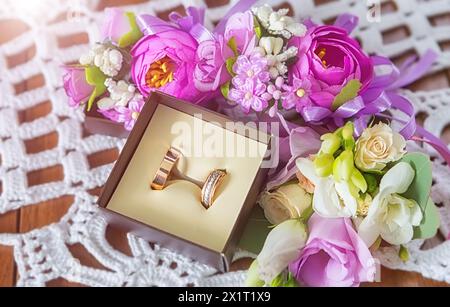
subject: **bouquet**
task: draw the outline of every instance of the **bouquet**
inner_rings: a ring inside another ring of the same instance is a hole
[[[289,16],[289,9],[275,10],[267,5],[252,7],[255,1],[241,0],[212,31],[204,27],[205,9],[188,7],[186,17],[172,12],[169,22],[150,15],[137,15],[117,9],[107,9],[101,42],[96,44],[88,54],[82,56],[78,65],[65,66],[64,85],[71,106],[90,109],[95,104],[101,114],[131,130],[140,114],[146,99],[154,91],[160,91],[192,103],[206,105],[213,100],[219,111],[235,114],[239,118],[248,117],[279,122],[285,130],[280,142],[281,160],[275,168],[259,201],[267,219],[274,227],[268,236],[261,252],[250,268],[247,284],[251,286],[357,286],[362,282],[374,282],[377,271],[377,262],[373,255],[381,244],[398,245],[399,257],[407,262],[408,254],[406,244],[413,240],[429,238],[435,235],[439,226],[439,214],[430,197],[432,178],[430,158],[424,154],[408,152],[406,147],[408,140],[429,143],[450,163],[450,154],[447,147],[436,137],[416,125],[413,106],[401,93],[400,89],[420,78],[431,68],[436,56],[432,51],[428,52],[419,60],[411,59],[398,69],[388,58],[367,55],[351,33],[358,23],[358,18],[346,14],[339,17],[333,25],[318,25],[309,20],[297,20]]]

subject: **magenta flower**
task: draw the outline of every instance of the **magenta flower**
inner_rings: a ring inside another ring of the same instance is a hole
[[[175,27],[166,27],[164,31],[143,37],[134,47],[131,52],[133,58],[131,72],[133,80],[144,97],[148,97],[150,93],[157,90],[182,99],[195,103],[201,102],[205,96],[195,86],[194,77],[193,73],[196,65],[196,53],[198,44],[191,35]]]
[[[87,83],[86,78],[85,68],[81,66],[64,66],[63,78],[64,88],[66,93],[69,98],[69,105],[75,108],[86,103],[89,99],[94,89],[95,88]]]
[[[299,259],[290,265],[289,269],[296,278],[300,284],[315,287],[340,287],[359,286],[361,282],[373,282],[376,274],[376,267],[375,262],[368,248],[354,230],[350,219],[325,219],[316,214],[310,218],[309,224],[310,236],[306,245],[300,253]]]
[[[124,11],[120,9],[116,8],[105,8],[105,19],[102,26],[101,30],[101,34],[103,39],[107,39],[113,42],[118,43],[121,38],[132,30],[129,20]]]
[[[242,13],[237,13],[231,16],[226,24],[224,37],[227,44],[233,37],[236,43],[239,54],[247,54],[254,49],[256,42],[256,37],[254,27],[254,16],[251,11],[247,11]]]
[[[140,97],[136,97],[131,100],[127,107],[119,107],[115,108],[116,114],[110,117],[110,119],[119,123],[124,123],[125,130],[131,131],[136,123],[139,116],[145,104],[145,100]]]
[[[343,29],[335,26],[320,26],[309,29],[308,33],[304,38],[295,37],[289,42],[289,46],[295,46],[299,48],[298,61],[290,70],[290,79],[303,79],[311,77],[320,84],[320,88],[325,89],[329,88],[325,94],[319,95],[319,97],[310,97],[311,101],[323,107],[331,109],[332,104],[336,95],[346,86],[348,82],[355,79],[361,82],[362,86],[360,93],[361,95],[371,82],[373,78],[374,71],[372,62],[369,56],[365,54],[357,41],[349,36],[347,32]]]
[[[226,60],[234,56],[233,52],[224,40],[223,36],[219,36],[214,40],[208,40],[199,44],[197,51],[197,64],[194,71],[194,79],[196,88],[202,92],[210,92],[218,90],[220,86],[221,86],[231,79],[231,77],[225,65]]]

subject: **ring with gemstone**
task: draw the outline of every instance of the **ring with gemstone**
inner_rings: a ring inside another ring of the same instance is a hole
[[[205,182],[198,181],[182,173],[177,167],[178,162],[182,156],[182,153],[178,149],[171,147],[166,154],[151,184],[151,189],[160,191],[166,188],[170,181],[179,180],[187,181],[193,183],[201,189],[201,203],[205,209],[209,209],[213,205],[216,192],[218,188],[227,174],[227,171],[222,169],[218,169],[211,172],[208,176]]]
[[[227,174],[227,171],[222,169],[218,169],[210,173],[202,188],[201,197],[201,202],[205,209],[209,209],[213,204],[215,195],[218,188],[220,186]]]

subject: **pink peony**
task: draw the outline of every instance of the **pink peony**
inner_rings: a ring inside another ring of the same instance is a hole
[[[362,85],[360,92],[361,95],[371,82],[373,78],[374,71],[371,59],[364,52],[357,41],[349,36],[345,29],[334,26],[318,26],[310,29],[305,37],[295,37],[289,42],[289,46],[294,46],[299,47],[298,60],[294,66],[290,69],[290,80],[297,79],[313,78],[319,84],[321,89],[326,89],[326,91],[321,91],[317,97],[310,97],[312,102],[319,106],[331,109],[332,104],[336,95],[346,86],[348,82],[355,79],[360,81]]]
[[[200,44],[197,51],[197,64],[194,73],[195,85],[198,90],[204,92],[209,92],[218,90],[220,86],[224,84],[231,79],[231,77],[226,67],[226,60],[234,56],[233,52],[224,40],[223,36],[219,36],[216,40],[208,40],[201,43]]]
[[[86,78],[85,68],[81,66],[64,66],[63,78],[64,88],[69,99],[69,105],[75,108],[81,105],[86,103],[89,99],[94,89],[95,88],[87,83]]]
[[[132,30],[129,19],[124,11],[120,9],[116,8],[106,8],[105,11],[105,19],[102,26],[101,31],[102,38],[110,40],[113,42],[118,43],[121,38]]]
[[[133,80],[143,96],[148,97],[150,93],[157,90],[168,94],[194,103],[198,103],[202,101],[205,95],[196,89],[194,79],[194,71],[196,64],[196,53],[198,44],[190,34],[174,27],[169,27],[156,34],[143,37],[134,47],[131,52],[133,58],[131,72]]]
[[[309,224],[310,235],[307,243],[301,252],[299,259],[290,265],[289,269],[300,283],[308,286],[317,287],[340,287],[359,286],[361,282],[373,282],[376,274],[376,264],[368,248],[354,230],[350,219],[325,219],[316,214],[311,217]]]
[[[253,49],[255,44],[254,16],[251,11],[247,11],[242,13],[237,13],[231,16],[228,21],[225,30],[224,37],[227,43],[233,38],[235,39],[237,47],[239,54],[248,54],[247,49]]]

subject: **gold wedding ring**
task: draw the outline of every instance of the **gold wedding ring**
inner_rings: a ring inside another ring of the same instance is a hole
[[[160,167],[157,172],[151,185],[152,190],[163,190],[167,185],[172,172],[176,167],[176,164],[181,156],[181,152],[176,149],[172,147],[168,151],[165,156],[162,162]]]
[[[193,183],[201,189],[201,203],[204,208],[208,209],[213,205],[216,192],[219,186],[220,186],[227,174],[226,170],[218,169],[211,172],[208,176],[205,182],[198,181],[185,175],[177,169],[177,163],[183,154],[180,151],[172,147],[167,152],[151,184],[151,189],[160,191],[165,189],[170,181],[177,180],[184,180]]]
[[[217,190],[220,185],[227,174],[226,170],[213,170],[215,171],[211,172],[204,184],[202,189],[201,196],[201,202],[204,208],[208,209],[213,205],[214,201],[214,197]]]

